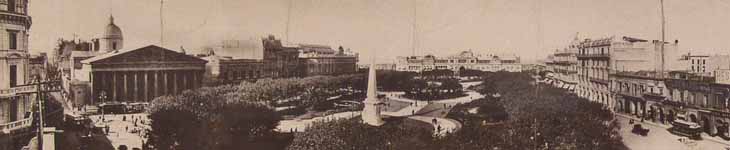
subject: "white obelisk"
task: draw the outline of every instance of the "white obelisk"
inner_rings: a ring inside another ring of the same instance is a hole
[[[377,96],[377,88],[376,75],[375,62],[374,59],[371,65],[370,64],[368,80],[367,97],[364,101],[364,107],[362,113],[362,118],[364,123],[374,126],[379,126],[385,123],[382,119],[380,115],[380,111],[379,106],[381,102],[380,101]]]

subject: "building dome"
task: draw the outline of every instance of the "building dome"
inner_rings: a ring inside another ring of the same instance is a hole
[[[118,26],[114,24],[114,20],[113,16],[110,16],[110,21],[108,25],[105,28],[104,34],[102,38],[105,39],[123,39],[122,31],[121,30]]]
[[[110,20],[109,23],[105,28],[104,33],[101,38],[100,41],[100,49],[104,51],[112,51],[122,49],[124,44],[123,43],[123,37],[121,29],[116,25],[114,24],[114,20],[113,16],[110,16]]]

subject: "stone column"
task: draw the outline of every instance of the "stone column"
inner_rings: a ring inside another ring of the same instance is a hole
[[[133,89],[134,91],[132,95],[133,99],[135,102],[140,100],[141,93],[140,95],[139,93],[140,89],[139,80],[139,72],[133,72],[133,83],[134,87]]]
[[[189,79],[190,81],[189,75],[190,77],[189,73],[182,74],[183,76],[182,75],[183,88],[182,88],[183,90],[188,89],[190,89],[190,83]]]
[[[159,71],[155,71],[154,74],[153,78],[155,78],[152,80],[154,85],[151,87],[155,89],[152,89],[152,97],[155,97],[160,96],[160,73]]]
[[[150,72],[149,71],[145,71],[144,74],[144,80],[143,78],[144,86],[144,91],[143,89],[144,95],[144,101],[148,101],[147,102],[151,100],[150,96],[149,95],[149,91],[151,90],[149,85],[149,76]]]
[[[168,73],[167,71],[163,71],[164,84],[163,85],[160,89],[163,91],[162,94],[163,95],[169,94]]]
[[[118,85],[117,82],[117,72],[110,72],[110,74],[112,77],[112,87],[111,98],[112,100],[116,100],[117,98]],[[105,100],[109,100],[108,98]]]
[[[171,72],[172,76],[173,86],[172,84],[173,88],[173,89],[171,93],[173,94],[177,94],[179,90],[179,85],[178,72],[174,71]]]
[[[124,72],[123,74],[122,72],[123,81],[124,85],[123,83],[123,89],[122,93],[123,93],[121,97],[123,99],[120,101],[129,101],[129,87],[128,82],[129,78],[128,76],[128,72]]]

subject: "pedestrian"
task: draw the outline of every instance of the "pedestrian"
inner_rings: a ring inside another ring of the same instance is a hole
[[[412,115],[415,115],[415,110],[412,110]]]

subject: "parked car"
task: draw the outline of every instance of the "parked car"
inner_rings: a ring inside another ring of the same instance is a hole
[[[633,127],[632,131],[630,132],[644,136],[647,136],[649,131],[649,129],[646,129],[641,126],[641,124],[635,124]]]

